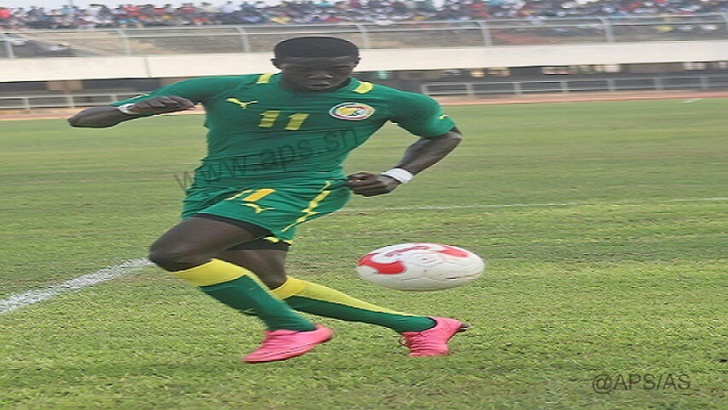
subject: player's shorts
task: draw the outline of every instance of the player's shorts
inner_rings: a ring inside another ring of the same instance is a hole
[[[203,216],[207,215],[220,217],[251,224],[269,231],[273,238],[290,243],[295,236],[297,227],[303,223],[339,210],[348,202],[351,192],[345,184],[345,179],[324,181],[317,180],[295,185],[271,183],[244,189],[212,187],[191,187],[188,191],[183,205],[182,218],[185,219],[196,215]]]

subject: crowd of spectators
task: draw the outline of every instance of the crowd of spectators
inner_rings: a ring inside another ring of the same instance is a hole
[[[431,0],[294,0],[272,5],[259,1],[227,2],[219,7],[206,2],[197,5],[185,2],[181,6],[144,4],[121,4],[114,8],[96,4],[84,8],[69,6],[52,9],[44,7],[14,8],[0,7],[0,29],[75,29],[218,25],[233,24],[268,24],[281,25],[343,23],[348,22],[386,24],[401,21],[436,20],[440,21],[546,17],[571,17],[649,15],[680,15],[728,12],[728,0],[449,0],[436,4]]]

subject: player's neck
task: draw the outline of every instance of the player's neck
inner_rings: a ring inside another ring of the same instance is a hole
[[[350,85],[354,79],[351,77],[348,78],[340,84],[334,87],[323,90],[312,90],[287,80],[285,77],[281,76],[279,83],[279,87],[287,91],[300,92],[306,92],[316,94],[318,94],[336,91],[346,87]]]

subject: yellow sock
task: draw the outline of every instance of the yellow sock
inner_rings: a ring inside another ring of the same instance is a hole
[[[285,283],[272,291],[276,295],[297,310],[322,316],[344,320],[368,323],[387,327],[399,332],[421,331],[433,327],[435,322],[428,317],[412,315],[395,311],[362,301],[338,291],[324,286],[298,279],[289,277]]]
[[[298,314],[288,305],[276,296],[250,271],[240,266],[217,259],[214,259],[204,264],[183,271],[171,272],[175,275],[197,286],[205,293],[226,305],[243,313],[256,316],[264,322],[269,330],[285,329],[289,330],[306,331],[314,330],[315,326],[309,321]]]
[[[201,287],[227,282],[252,273],[249,270],[237,265],[217,259],[213,259],[206,263],[186,270],[171,272],[174,275],[179,277],[196,286]]]

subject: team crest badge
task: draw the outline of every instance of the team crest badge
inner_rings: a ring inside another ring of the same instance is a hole
[[[366,104],[353,102],[345,102],[332,107],[329,112],[330,115],[338,119],[355,121],[364,120],[374,114],[375,110],[374,108]]]

